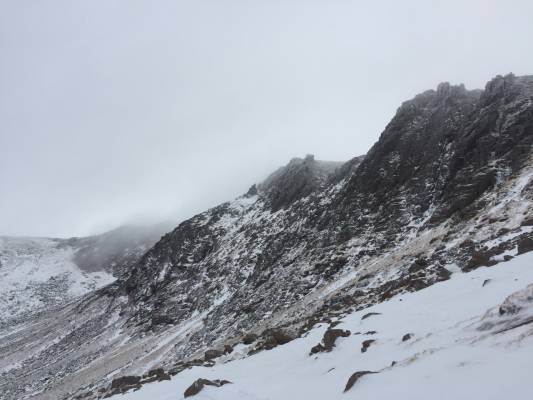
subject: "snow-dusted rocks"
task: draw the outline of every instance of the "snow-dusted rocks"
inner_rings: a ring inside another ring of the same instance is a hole
[[[244,195],[183,221],[139,258],[117,281],[44,318],[26,321],[0,340],[0,351],[7,348],[9,356],[0,365],[10,369],[0,377],[0,386],[8,400],[20,398],[24,393],[35,394],[37,399],[68,399],[81,395],[94,400],[121,376],[143,376],[149,369],[162,368],[175,377],[169,382],[151,383],[126,396],[128,400],[158,396],[162,399],[174,397],[198,378],[231,380],[235,384],[217,388],[215,398],[338,398],[351,375],[358,371],[381,372],[362,377],[346,395],[356,392],[364,398],[390,398],[392,388],[413,398],[427,397],[427,385],[413,388],[413,378],[428,382],[444,394],[443,376],[452,376],[462,388],[494,370],[485,357],[496,357],[509,371],[516,364],[531,366],[519,351],[508,358],[497,346],[511,344],[526,325],[502,331],[510,322],[528,315],[525,311],[510,315],[486,314],[491,307],[500,306],[505,297],[531,283],[528,271],[516,263],[529,257],[533,212],[533,77],[504,76],[489,82],[483,92],[445,84],[404,103],[372,149],[363,158],[357,157],[339,167],[309,158],[294,160]],[[331,324],[344,331],[367,333],[339,338],[330,351],[309,358],[309,352]],[[205,351],[227,346],[234,350],[206,361]],[[266,369],[270,372],[268,386],[260,380]],[[504,379],[510,386],[520,382],[505,374]],[[521,277],[520,287],[506,273]],[[198,396],[215,394],[208,386]],[[462,392],[452,392],[449,398],[461,398]],[[411,340],[401,341],[407,332],[412,334]],[[444,363],[434,363],[436,353]]]
[[[69,246],[65,246],[62,240],[39,238],[22,238],[0,237],[0,326],[11,323],[15,320],[27,318],[33,314],[41,311],[59,307],[82,295],[113,282],[115,278],[105,270],[89,272],[84,271],[77,266],[73,260],[75,249]]]
[[[217,388],[205,387],[198,397],[219,400],[238,399],[242,400],[343,399],[411,399],[415,400],[444,399],[470,400],[474,398],[497,400],[504,398],[527,398],[530,393],[530,373],[533,367],[533,325],[522,325],[503,332],[480,330],[480,326],[492,312],[497,319],[499,307],[512,297],[521,305],[529,296],[522,291],[533,281],[533,253],[528,253],[489,268],[483,267],[467,273],[456,272],[447,280],[416,292],[398,295],[367,310],[356,311],[338,319],[339,323],[336,327],[354,332],[372,329],[377,331],[377,340],[366,354],[358,351],[366,336],[351,335],[338,341],[332,351],[316,357],[308,357],[309,348],[320,340],[329,325],[324,323],[316,325],[307,335],[271,350],[228,362],[220,362],[211,367],[195,367],[185,370],[168,381],[143,386],[140,390],[117,398],[124,400],[175,400],[196,379],[227,379],[233,384]],[[366,311],[379,311],[382,316],[361,320]],[[413,337],[406,342],[401,339],[407,330],[413,332]],[[489,277],[493,282],[485,287],[480,284]],[[347,385],[350,381],[354,383],[350,389]],[[375,373],[362,375],[367,371]]]
[[[483,318],[479,328],[482,331],[490,331],[499,334],[526,325],[533,324],[533,283],[531,283],[525,288],[515,292],[508,296],[497,309],[490,310]]]

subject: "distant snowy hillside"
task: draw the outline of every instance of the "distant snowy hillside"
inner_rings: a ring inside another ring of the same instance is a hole
[[[155,226],[125,226],[103,234],[89,237],[65,239],[45,238],[0,237],[0,328],[17,320],[26,318],[31,314],[60,307],[81,296],[111,283],[127,270],[128,266],[137,261],[161,236],[170,227],[162,224]]]
[[[32,311],[58,306],[97,288],[113,282],[115,278],[109,273],[104,271],[86,272],[80,269],[73,261],[74,251],[72,247],[66,246],[59,240],[40,238],[22,238],[0,237],[0,325],[5,321]]]
[[[230,400],[249,400],[398,399],[425,400],[429,399],[484,400],[525,399],[531,395],[530,381],[533,361],[533,252],[490,268],[483,267],[469,273],[454,273],[450,279],[417,292],[397,295],[387,301],[332,321],[333,329],[350,330],[349,337],[339,337],[331,351],[310,354],[311,349],[320,342],[329,325],[320,324],[303,337],[269,351],[246,357],[251,346],[239,345],[229,355],[218,358],[214,367],[197,366],[182,372],[170,380],[144,385],[141,389],[116,397],[122,400],[182,400],[184,391],[199,378],[212,380],[221,379],[233,382],[220,387],[207,386],[191,399]],[[377,372],[363,376],[344,394],[344,390],[351,375],[362,371]]]

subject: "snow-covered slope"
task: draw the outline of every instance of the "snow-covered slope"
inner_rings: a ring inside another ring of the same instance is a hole
[[[20,320],[28,319],[31,315],[60,307],[79,297],[111,283],[126,272],[170,227],[168,223],[144,226],[126,225],[103,234],[87,237],[65,239],[21,237],[0,237],[0,328]]]
[[[53,308],[114,281],[115,279],[109,272],[103,271],[86,272],[80,269],[73,260],[75,249],[65,245],[62,240],[42,238],[24,238],[0,237],[0,326],[4,322],[20,317],[39,310]]]
[[[233,383],[218,387],[207,386],[193,398],[217,400],[372,399],[478,399],[529,398],[531,391],[530,380],[533,364],[533,253],[528,253],[490,268],[483,267],[468,273],[454,273],[450,279],[414,293],[402,294],[364,310],[353,313],[334,321],[335,329],[350,330],[350,336],[338,338],[332,351],[310,355],[311,348],[320,342],[329,325],[320,323],[305,336],[271,350],[241,359],[247,352],[248,346],[240,345],[230,354],[220,358],[214,367],[194,367],[179,374],[168,381],[143,385],[141,389],[118,397],[123,400],[174,400],[182,398],[185,390],[199,378],[228,380]],[[351,375],[360,371],[379,372],[363,376],[344,394],[344,389]],[[365,352],[361,351],[363,342],[374,339]],[[505,313],[502,304],[515,307],[513,312]]]

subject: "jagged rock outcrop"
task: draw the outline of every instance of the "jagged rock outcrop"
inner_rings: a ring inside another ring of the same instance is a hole
[[[296,158],[292,159],[289,164],[277,170],[258,186],[258,192],[263,194],[266,203],[274,212],[282,208],[286,208],[296,201],[307,196],[323,187],[331,179],[337,168],[341,167],[343,163],[338,162],[316,161],[313,155],[307,155],[304,159]]]
[[[527,164],[533,141],[533,78],[508,75],[489,82],[485,90],[467,91],[463,86],[439,85],[436,91],[428,91],[403,104],[376,144],[351,174],[333,184],[339,173],[322,167],[311,157],[292,161],[259,185],[256,195],[248,195],[210,210],[185,221],[147,253],[124,284],[129,296],[130,312],[136,324],[156,327],[161,315],[165,315],[164,323],[179,323],[202,311],[207,313],[202,332],[191,335],[191,341],[208,342],[210,334],[227,328],[226,334],[238,335],[261,323],[271,315],[286,310],[349,270],[356,270],[367,260],[384,253],[427,228],[444,223],[449,217],[461,222],[473,218],[488,202],[482,197],[489,189],[510,179]],[[441,267],[452,259],[467,267],[462,257],[470,258],[476,246],[425,254],[429,258],[415,268],[409,268],[406,277],[383,283],[380,293],[389,293],[393,290],[417,290],[450,275]],[[345,306],[357,303],[355,291],[346,301]],[[406,259],[395,266],[407,265],[411,262]],[[183,356],[195,347],[189,345]],[[333,308],[329,302],[324,308]]]

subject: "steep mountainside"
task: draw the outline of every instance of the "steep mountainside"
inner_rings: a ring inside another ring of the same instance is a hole
[[[214,367],[196,366],[160,383],[143,385],[140,390],[116,397],[122,400],[177,400],[198,379],[231,381],[222,387],[205,386],[195,398],[219,400],[294,399],[318,400],[327,399],[371,399],[375,400],[406,399],[414,400],[441,399],[471,400],[480,398],[490,400],[528,398],[530,390],[529,378],[533,362],[531,351],[533,347],[533,253],[528,253],[492,268],[483,267],[469,273],[454,273],[451,279],[414,293],[401,294],[365,310],[348,314],[331,322],[318,324],[306,335],[278,348],[249,357],[245,357],[250,345],[238,344],[231,354],[223,355]]]
[[[141,375],[155,367],[161,367],[172,376],[193,365],[212,365],[218,357],[245,342],[249,347],[243,357],[284,344],[309,331],[316,323],[330,321],[409,291],[416,291],[450,278],[451,270],[469,271],[481,266],[490,266],[533,249],[533,151],[533,76],[519,77],[509,75],[492,79],[483,91],[468,91],[462,86],[441,85],[404,103],[368,154],[339,166],[310,158],[295,159],[244,195],[183,222],[154,245],[118,280],[45,319],[33,319],[0,334],[0,352],[8,355],[0,360],[0,388],[8,399],[25,397],[43,399],[73,398],[74,394],[91,398],[110,396],[137,385],[136,379],[110,380],[126,375]]]

